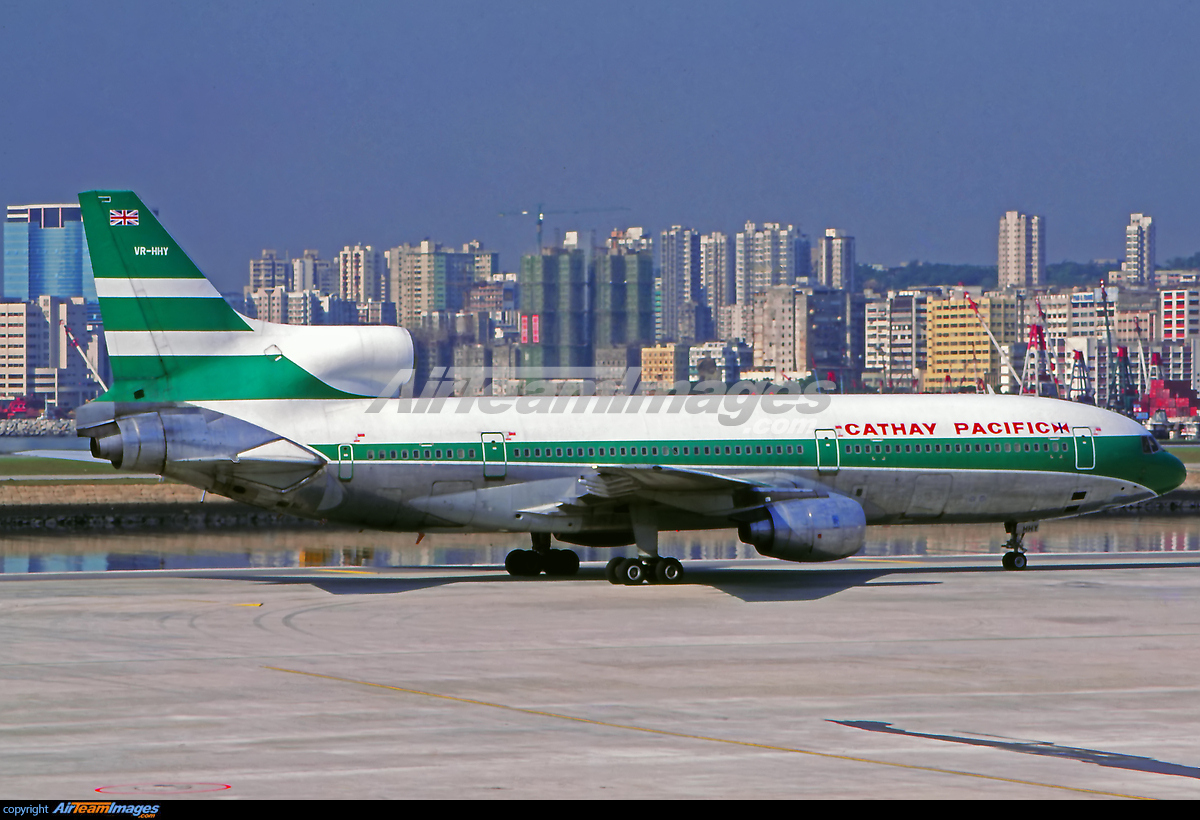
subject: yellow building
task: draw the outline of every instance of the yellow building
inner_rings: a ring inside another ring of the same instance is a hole
[[[664,392],[675,386],[676,382],[686,382],[689,378],[689,345],[668,343],[650,347],[643,347],[641,351],[641,380],[644,385],[654,390]]]
[[[1012,359],[1012,347],[1024,341],[1021,337],[1020,305],[1015,295],[990,295],[975,300],[979,310],[978,317],[968,298],[949,298],[928,301],[928,366],[925,389],[936,392],[970,392],[988,386],[998,392],[1005,392],[1010,386],[1013,370],[1011,364],[1003,361],[980,321],[981,316],[1008,358]]]

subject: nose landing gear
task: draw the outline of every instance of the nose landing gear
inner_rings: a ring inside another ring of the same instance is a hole
[[[1002,558],[1002,566],[1007,570],[1024,570],[1028,564],[1023,543],[1023,538],[1026,533],[1035,531],[1039,528],[1036,522],[1021,523],[1008,520],[1005,524],[1005,531],[1011,535],[1005,546],[1009,548]]]

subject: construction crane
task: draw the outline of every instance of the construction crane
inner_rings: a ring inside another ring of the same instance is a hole
[[[499,216],[504,217],[527,216],[533,216],[536,222],[538,251],[540,255],[543,245],[543,227],[546,215],[571,215],[589,213],[598,213],[622,211],[629,211],[629,207],[617,206],[552,210],[546,210],[543,203],[538,203],[531,208],[513,209],[501,212]]]
[[[1005,368],[1005,364],[1009,360],[982,316],[979,307],[964,287],[963,293],[981,326],[985,331],[997,353],[1002,373]],[[1018,394],[1026,392],[1021,376],[1012,369],[1009,362],[1009,370],[1017,382]]]
[[[90,373],[103,390],[107,392],[108,388],[105,382],[92,364],[65,320],[60,320],[60,324],[65,332],[68,341],[80,355]]]

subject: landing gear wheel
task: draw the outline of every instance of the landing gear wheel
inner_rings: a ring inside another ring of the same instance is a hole
[[[1024,553],[1013,550],[1004,554],[1002,561],[1003,567],[1008,570],[1022,570],[1026,568],[1027,563],[1027,559]]]
[[[682,581],[684,575],[684,571],[680,562],[674,558],[666,558],[658,561],[655,566],[654,571],[655,578],[658,582],[674,584]]]
[[[646,578],[646,567],[640,560],[633,558],[623,560],[619,570],[619,576],[620,582],[626,585],[640,585]]]
[[[543,562],[540,556],[531,550],[516,549],[510,552],[505,558],[505,568],[510,575],[517,577],[535,577],[543,571]]]
[[[611,559],[607,562],[605,569],[605,576],[609,583],[616,585],[621,584],[620,572],[621,566],[626,559],[623,557],[619,556]]]
[[[579,566],[579,557],[573,550],[561,549],[553,549],[542,559],[547,575],[558,576],[571,576],[577,573]]]

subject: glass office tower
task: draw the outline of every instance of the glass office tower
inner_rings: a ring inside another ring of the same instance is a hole
[[[65,298],[81,296],[94,303],[97,299],[89,256],[78,204],[8,205],[4,231],[3,298],[31,301],[43,295]]]

